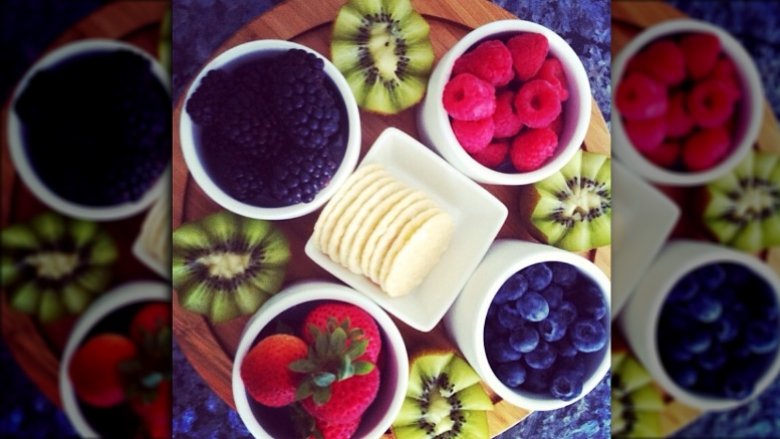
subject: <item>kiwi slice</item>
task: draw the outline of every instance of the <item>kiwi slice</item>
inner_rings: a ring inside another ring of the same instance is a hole
[[[612,353],[611,403],[612,415],[612,436],[617,437],[662,437],[660,413],[664,406],[662,394],[656,386],[648,372],[626,350]]]
[[[287,238],[268,221],[248,219],[228,212],[218,212],[195,222],[184,224],[173,232],[172,280],[182,307],[196,313],[205,315],[214,323],[224,322],[240,315],[251,315],[272,295],[279,291],[283,283],[290,254]]]
[[[536,238],[545,243],[571,251],[583,251],[607,245],[611,243],[611,161],[608,156],[579,150],[567,164],[558,172],[530,187],[526,186],[523,190],[523,195],[533,206],[530,215],[531,229]]]
[[[351,0],[339,10],[334,24],[331,46],[331,57],[334,64],[344,75],[360,107],[370,111],[385,114],[395,114],[419,102],[423,97],[435,55],[429,37],[430,26],[412,7],[410,0]]]
[[[476,439],[489,437],[486,411],[493,410],[492,402],[480,384],[480,378],[466,362],[452,352],[428,352],[417,356],[412,362],[406,396],[399,414],[393,424],[392,429],[396,439],[427,438],[435,438],[439,439],[452,438]]]
[[[2,284],[11,307],[21,312],[37,316],[41,322],[48,323],[66,315],[75,315],[81,313],[97,295],[104,293],[111,279],[112,267],[118,256],[117,248],[112,238],[94,222],[70,219],[48,211],[33,218],[29,222],[14,224],[2,231],[2,258],[1,262]]]
[[[707,227],[721,243],[746,251],[753,252],[769,247],[780,245],[780,155],[765,152],[751,151],[733,171],[707,185],[706,190],[708,200],[703,217]]]

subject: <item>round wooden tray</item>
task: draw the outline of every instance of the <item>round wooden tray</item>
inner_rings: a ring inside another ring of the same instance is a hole
[[[59,358],[70,330],[75,322],[75,318],[65,318],[48,325],[41,325],[35,320],[8,307],[5,300],[0,300],[2,317],[2,335],[11,353],[22,369],[42,392],[56,405],[61,406],[58,383],[59,367]],[[41,56],[67,43],[86,38],[104,38],[120,40],[137,45],[156,57],[160,23],[170,5],[165,2],[119,2],[106,5],[72,26],[46,49]],[[5,103],[0,119],[2,139],[2,204],[0,225],[4,228],[13,223],[27,220],[39,213],[50,210],[30,192],[15,172],[8,148],[6,125],[11,99]],[[116,264],[113,285],[131,280],[146,279],[160,279],[157,275],[133,257],[130,250],[134,240],[139,233],[145,212],[127,219],[103,224],[118,245],[120,257]]]
[[[635,36],[646,28],[671,19],[680,18],[689,18],[685,14],[673,7],[657,0],[647,2],[612,2],[611,49],[613,57]],[[711,240],[698,226],[697,221],[690,221],[686,213],[691,213],[690,206],[698,188],[676,187],[657,187],[681,208],[682,215],[676,229],[671,233],[671,238],[681,238],[703,240]],[[665,406],[661,416],[663,436],[668,436],[692,422],[703,413],[698,410],[680,403],[667,394]],[[780,126],[769,104],[765,102],[763,121],[756,145],[756,149],[780,153]],[[755,255],[766,261],[780,275],[780,247],[774,247]],[[621,330],[614,324],[613,329],[613,337],[621,339],[623,346]],[[613,346],[621,344],[613,341]]]
[[[232,362],[247,316],[218,325],[212,325],[205,318],[182,309],[174,297],[173,331],[178,344],[185,356],[214,392],[230,406],[235,408],[231,387]],[[331,24],[344,0],[322,0],[317,2],[290,0],[251,21],[217,49],[212,58],[238,44],[259,39],[274,39],[293,40],[328,56]],[[423,15],[430,25],[432,41],[437,60],[460,38],[475,27],[496,20],[517,18],[500,7],[484,1],[450,2],[443,0],[413,0],[415,9]],[[181,223],[194,220],[221,209],[190,178],[181,153],[178,130],[183,101],[182,96],[174,109],[173,202],[173,228],[178,227]],[[277,223],[289,239],[292,253],[286,284],[305,279],[323,279],[338,282],[335,278],[318,266],[305,255],[303,250],[320,210],[303,217]],[[417,138],[416,107],[393,116],[382,116],[361,111],[362,139],[361,158],[365,153],[385,127],[394,126]],[[510,213],[498,237],[532,240],[513,213],[518,210],[519,198],[517,187],[484,186],[507,206]],[[410,356],[421,349],[438,347],[455,349],[441,324],[428,333],[419,332],[395,319],[406,341]],[[525,417],[529,411],[510,405],[494,395],[495,409],[488,417],[491,436],[495,436]],[[590,127],[585,140],[585,149],[610,154],[610,133],[598,108],[594,101]],[[583,254],[596,262],[609,276],[610,247]]]

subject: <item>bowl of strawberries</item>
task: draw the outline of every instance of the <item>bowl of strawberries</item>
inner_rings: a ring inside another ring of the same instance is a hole
[[[395,324],[381,308],[363,295],[345,286],[323,282],[302,282],[289,287],[269,300],[247,323],[236,353],[233,368],[233,395],[238,413],[249,431],[256,437],[313,438],[378,438],[388,430],[401,408],[408,383],[408,355],[402,338]]]
[[[763,94],[760,77],[752,58],[735,38],[719,27],[698,20],[678,19],[651,27],[635,37],[616,57],[613,70],[614,102],[617,113],[613,121],[615,140],[615,153],[625,165],[650,181],[662,184],[688,186],[704,184],[723,176],[735,167],[753,147],[762,124]]]
[[[123,284],[97,299],[78,320],[66,344],[60,367],[59,385],[64,411],[78,434],[85,437],[170,437],[171,410],[171,320],[170,287],[164,283],[143,281]]]
[[[590,121],[591,103],[590,86],[586,72],[576,53],[559,35],[544,26],[523,20],[500,20],[478,27],[459,40],[441,59],[431,74],[427,94],[418,113],[418,125],[423,140],[435,149],[456,168],[480,183],[507,185],[526,185],[542,180],[561,169],[581,146]]]

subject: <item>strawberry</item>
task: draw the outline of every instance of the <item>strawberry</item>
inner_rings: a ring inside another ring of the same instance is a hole
[[[141,418],[146,429],[148,436],[152,438],[171,438],[171,382],[169,378],[160,382],[153,394],[149,396],[137,395],[130,399],[130,404],[133,409]]]
[[[157,302],[146,305],[138,311],[131,321],[130,332],[131,339],[137,343],[141,343],[146,335],[143,334],[157,334],[162,328],[166,327],[170,328],[171,322],[171,308],[169,303],[161,302]]]
[[[119,368],[123,362],[134,359],[138,352],[134,343],[128,338],[122,335],[111,333],[104,333],[91,338],[75,352],[71,360],[68,370],[76,395],[82,400],[91,405],[98,407],[110,407],[122,403],[125,398],[122,375]]]
[[[266,337],[262,340],[249,351],[241,364],[240,373],[249,394],[258,402],[269,407],[280,407],[288,405],[296,400],[296,390],[301,380],[302,376],[289,369],[289,365],[294,361],[306,358],[308,350],[306,343],[298,337],[285,334],[277,334]]]
[[[309,435],[307,439],[350,439],[357,429],[360,423],[360,418],[344,423],[332,423],[321,420],[315,420],[315,426],[316,430]]]
[[[315,340],[310,328],[312,325],[322,331],[327,328],[329,318],[335,318],[340,324],[347,318],[349,321],[349,329],[360,329],[364,337],[368,342],[364,355],[360,359],[375,363],[381,350],[382,342],[379,330],[373,318],[367,313],[356,306],[347,304],[330,302],[319,306],[313,309],[306,317],[303,324],[303,338],[307,343],[311,343]]]
[[[378,392],[380,381],[380,374],[379,369],[375,367],[366,375],[355,375],[347,379],[333,382],[330,387],[330,398],[325,402],[320,402],[313,396],[303,400],[302,405],[306,411],[316,418],[330,423],[345,423],[359,419],[374,400]]]

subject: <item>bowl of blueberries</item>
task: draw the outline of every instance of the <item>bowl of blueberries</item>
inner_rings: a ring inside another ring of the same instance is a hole
[[[511,404],[531,410],[554,410],[574,403],[595,388],[604,377],[610,366],[610,282],[606,275],[593,263],[579,255],[541,244],[514,240],[498,240],[493,245],[445,317],[446,327],[467,360],[493,391]]]
[[[206,65],[188,88],[179,122],[181,147],[188,170],[207,196],[226,209],[249,218],[276,220],[300,217],[320,208],[335,192],[355,168],[360,151],[361,133],[357,104],[343,75],[324,57],[310,48],[290,41],[274,40],[257,40],[238,45],[220,54]]]
[[[683,240],[667,244],[641,281],[622,312],[618,321],[630,345],[639,359],[664,389],[682,403],[705,410],[725,410],[744,404],[762,393],[780,373],[780,279],[772,269],[755,256],[710,243]]]

